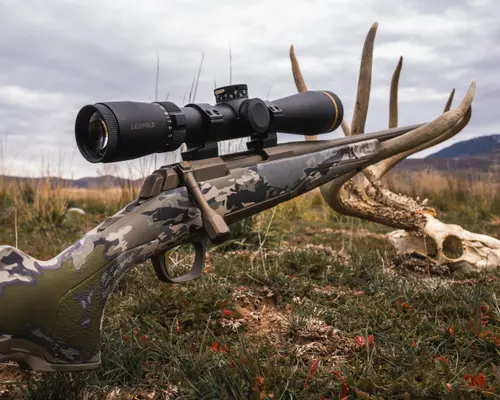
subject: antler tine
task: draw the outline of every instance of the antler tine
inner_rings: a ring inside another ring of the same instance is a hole
[[[444,109],[443,112],[444,113],[449,111],[451,107],[453,100],[455,92],[455,87],[451,92],[448,99]]]
[[[301,92],[308,91],[308,89],[303,77],[298,61],[296,57],[294,48],[293,43],[290,47],[290,57],[292,69],[292,71],[294,79],[298,92]]]
[[[381,145],[380,156],[383,159],[405,152],[428,143],[439,138],[446,132],[454,127],[466,114],[471,105],[475,92],[476,82],[473,80],[470,86],[461,102],[456,108],[441,115],[429,123],[405,134],[399,137],[388,140]]]
[[[403,57],[401,55],[392,76],[390,90],[389,113],[389,128],[394,128],[398,126],[398,101],[399,81],[401,73],[403,61]],[[392,158],[389,158],[371,167],[371,173],[375,175],[378,180],[378,173],[383,171],[384,174],[391,168],[396,164],[392,162]]]
[[[389,112],[389,128],[396,128],[398,125],[398,101],[399,81],[401,73],[403,61],[403,57],[401,55],[392,76],[390,89]],[[370,167],[365,171],[365,176],[368,171],[374,176],[378,179],[378,174],[382,171],[386,172],[396,164],[391,163],[392,159],[393,158],[389,158],[382,161],[377,164]]]
[[[360,66],[360,70],[358,82],[357,96],[354,108],[353,117],[351,125],[351,135],[363,134],[365,126],[368,110],[371,85],[372,66],[373,58],[373,50],[376,33],[379,24],[375,22],[370,29],[366,37],[364,44]]]
[[[412,155],[443,142],[449,139],[462,131],[469,122],[472,115],[472,107],[469,107],[462,119],[453,127],[442,134],[429,141],[424,143],[421,145],[402,153],[398,154],[371,167],[376,179],[380,179],[396,165],[403,160]]]
[[[441,135],[431,140],[405,152],[397,154],[374,165],[369,168],[376,180],[380,179],[391,169],[400,162],[411,155],[440,143],[452,137],[461,131],[468,123],[472,113],[468,111],[462,120],[454,127],[448,130]],[[398,123],[398,97],[399,81],[403,60],[401,56],[396,67],[391,81],[390,96],[389,128],[397,127]],[[455,93],[455,89],[453,89],[450,94],[444,109],[443,113],[449,112]]]
[[[351,135],[351,131],[349,126],[345,118],[343,118],[341,124],[341,126],[345,136],[349,136]]]
[[[401,56],[392,76],[390,92],[390,100],[389,123],[389,128],[394,128],[398,126],[398,98],[399,80],[403,62],[403,57]]]

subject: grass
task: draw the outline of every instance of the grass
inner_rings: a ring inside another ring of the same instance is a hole
[[[200,279],[180,285],[166,285],[157,280],[149,263],[138,266],[123,279],[111,297],[103,326],[103,366],[92,372],[65,374],[32,374],[30,384],[22,383],[15,366],[4,366],[4,375],[11,381],[0,384],[0,393],[14,393],[16,389],[27,399],[335,399],[343,397],[365,399],[396,398],[499,398],[500,370],[500,281],[497,276],[483,276],[466,279],[435,272],[423,260],[416,269],[403,257],[398,257],[385,238],[388,228],[361,220],[336,215],[325,206],[318,192],[313,192],[231,227],[237,238],[232,244],[210,248],[205,273]],[[18,209],[15,225],[12,212],[4,214],[0,239],[5,244],[14,244],[16,233],[19,247],[40,258],[52,256],[108,215],[120,208],[132,192],[114,190],[115,196],[48,186],[30,189],[14,188],[5,189],[0,184],[0,200],[6,209]],[[489,183],[471,181],[468,190],[455,178],[438,176],[428,172],[414,177],[413,183],[392,177],[389,183],[397,191],[429,197],[430,206],[436,206],[445,222],[461,223],[465,228],[500,237],[500,199]],[[85,208],[89,215],[71,221],[63,216],[67,205]],[[170,254],[185,269],[190,258],[183,247]]]
[[[429,170],[423,170],[409,174],[392,172],[388,178],[389,187],[415,198],[420,195],[420,199],[429,198],[432,205],[439,210],[441,218],[444,222],[451,223],[458,221],[462,224],[466,224],[468,229],[473,231],[486,229],[485,233],[494,232],[493,228],[482,223],[500,215],[500,186],[499,171],[495,170],[485,173],[463,173],[457,175]]]

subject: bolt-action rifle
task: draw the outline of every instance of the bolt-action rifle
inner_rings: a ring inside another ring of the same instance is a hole
[[[159,152],[173,151],[185,144],[181,162],[159,168],[145,179],[138,198],[104,221],[67,249],[48,261],[39,261],[11,246],[0,246],[0,361],[15,360],[37,371],[78,371],[96,368],[100,363],[100,332],[103,313],[108,297],[120,278],[135,265],[150,259],[158,278],[165,282],[185,282],[201,276],[207,242],[221,243],[231,238],[229,225],[305,193],[342,175],[357,171],[386,157],[382,149],[383,143],[418,127],[414,126],[393,129],[335,140],[298,142],[277,144],[277,132],[306,135],[317,135],[335,130],[342,123],[343,107],[339,98],[330,91],[310,91],[271,101],[249,98],[246,85],[233,85],[215,90],[216,104],[189,104],[181,108],[170,102],[143,103],[129,102],[100,103],[83,107],[76,118],[75,137],[81,154],[90,162],[110,162],[127,160]],[[168,272],[164,255],[170,248],[191,242],[196,256],[191,271],[173,278]],[[247,151],[219,156],[218,141],[249,137]]]

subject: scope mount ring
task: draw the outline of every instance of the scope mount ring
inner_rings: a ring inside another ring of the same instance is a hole
[[[185,106],[197,109],[203,117],[204,123],[208,126],[207,135],[196,142],[186,142],[187,150],[181,154],[184,161],[189,161],[217,157],[218,155],[218,143],[217,139],[219,130],[223,127],[224,121],[223,115],[214,106],[207,103],[200,103],[196,104],[189,104]]]

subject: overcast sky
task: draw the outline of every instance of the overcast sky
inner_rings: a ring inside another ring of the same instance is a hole
[[[366,130],[371,131],[387,128],[389,83],[400,54],[405,58],[400,83],[400,126],[425,122],[440,114],[452,87],[457,89],[455,105],[460,100],[472,80],[478,80],[471,123],[457,137],[418,156],[426,155],[452,143],[477,136],[500,132],[500,117],[498,110],[500,95],[500,3],[496,0],[383,0],[273,0],[220,0],[213,2],[198,0],[67,0],[0,0],[0,128],[2,173],[36,176],[42,173],[42,159],[55,175],[60,164],[65,177],[82,177],[110,171],[99,164],[87,163],[78,151],[74,139],[74,120],[79,109],[86,104],[114,100],[154,101],[157,51],[161,61],[159,95],[183,106],[204,51],[205,55],[196,101],[213,103],[214,80],[219,87],[229,83],[229,48],[231,44],[233,63],[233,83],[247,83],[251,97],[276,99],[296,92],[289,61],[289,46],[293,43],[309,89],[329,89],[338,94],[345,105],[347,121],[351,120],[362,46],[367,32],[373,22],[380,22],[375,45],[371,100]],[[118,162],[118,169],[124,174],[130,164]],[[342,135],[340,129],[329,137]]]

